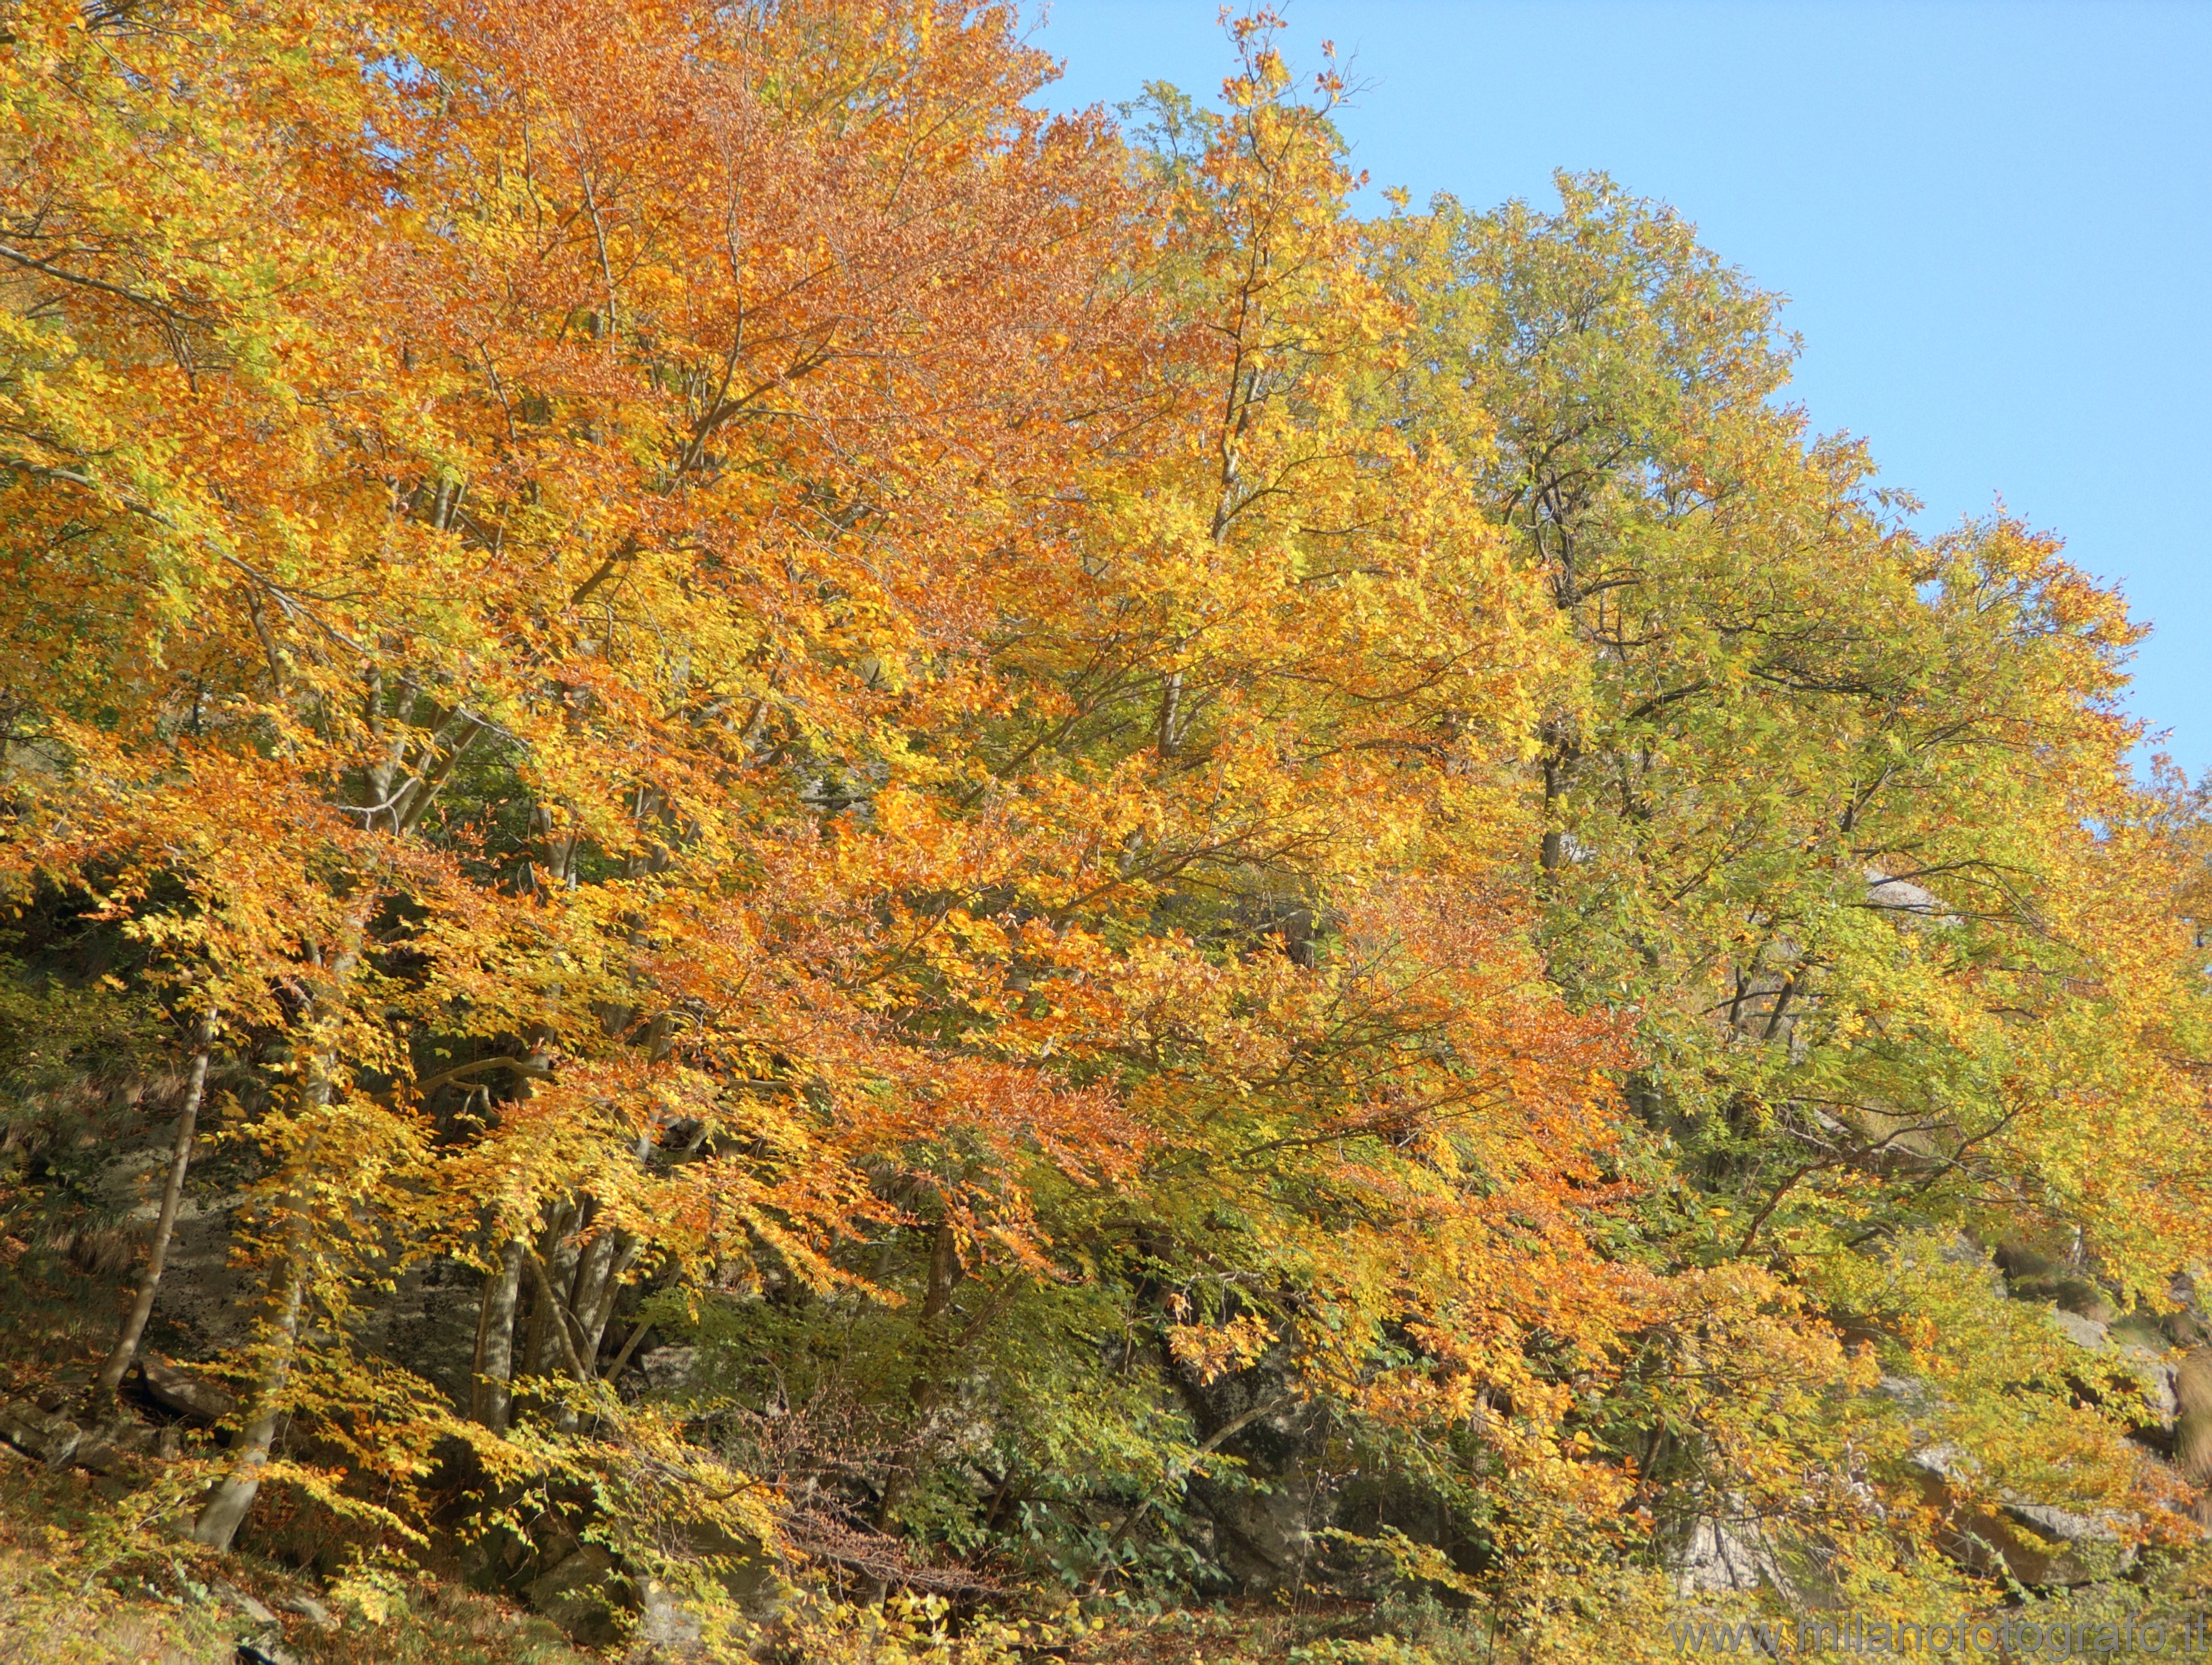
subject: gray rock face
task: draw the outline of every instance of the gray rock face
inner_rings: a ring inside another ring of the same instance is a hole
[[[2068,1339],[2086,1348],[2102,1350],[2109,1344],[2109,1328],[2107,1324],[2059,1307],[2053,1307],[2048,1313],[2049,1321]]]
[[[0,1408],[0,1438],[29,1456],[50,1467],[59,1467],[70,1460],[82,1440],[82,1432],[76,1424],[27,1402],[15,1402]]]
[[[202,1357],[250,1340],[263,1289],[254,1269],[234,1262],[234,1196],[223,1194],[222,1163],[210,1160],[194,1166],[171,1238],[151,1334],[155,1344]],[[154,1206],[150,1199],[141,1204],[140,1215],[149,1226]]]
[[[483,1274],[455,1261],[441,1261],[411,1268],[397,1280],[394,1290],[378,1302],[354,1331],[354,1343],[363,1351],[387,1359],[437,1386],[459,1407],[469,1404],[477,1325],[483,1285]]]
[[[275,1612],[263,1602],[225,1581],[216,1580],[210,1587],[216,1597],[261,1626],[273,1626],[278,1623]]]
[[[617,1567],[612,1557],[600,1546],[584,1543],[533,1580],[525,1593],[530,1607],[557,1625],[574,1639],[589,1645],[613,1640],[619,1632],[607,1586]]]
[[[1201,1431],[1237,1426],[1220,1449],[1243,1461],[1236,1475],[1195,1474],[1186,1481],[1188,1495],[1212,1525],[1212,1551],[1223,1570],[1246,1589],[1264,1591],[1299,1586],[1317,1554],[1316,1534],[1335,1523],[1335,1499],[1328,1481],[1311,1462],[1315,1438],[1308,1409],[1289,1395],[1286,1378],[1268,1364],[1221,1380],[1192,1396],[1204,1406]]]
[[[1878,1379],[1877,1391],[1895,1401],[1906,1410],[1913,1412],[1928,1411],[1941,1403],[1939,1398],[1927,1383],[1917,1379],[1885,1374]]]
[[[703,1640],[703,1623],[701,1615],[669,1589],[655,1581],[648,1581],[643,1588],[636,1640],[646,1646],[657,1650],[656,1656],[682,1656],[699,1650]]]
[[[2054,1507],[2031,1504],[2008,1503],[2004,1505],[2005,1512],[2017,1521],[2033,1527],[2046,1536],[2069,1544],[2097,1542],[2115,1543],[2122,1541],[2121,1518],[2106,1511],[2094,1515],[2078,1513]]]
[[[2001,1299],[2006,1295],[2007,1288],[2003,1273],[1990,1253],[1961,1232],[1955,1234],[1938,1252],[1947,1263],[1964,1267],[1979,1274],[1992,1294]]]
[[[2167,1359],[2172,1348],[2172,1338],[2155,1323],[2139,1313],[2124,1315],[2110,1326],[2107,1340],[2134,1371],[2141,1383],[2150,1426],[2169,1435],[2173,1432],[2179,1407],[2177,1365]]]
[[[1688,1541],[1674,1561],[1676,1589],[1680,1597],[1756,1591],[1765,1583],[1788,1593],[1789,1583],[1764,1530],[1755,1523],[1747,1526],[1708,1515],[1695,1521]]]
[[[2076,1587],[2108,1578],[2125,1571],[2135,1559],[2132,1547],[2124,1547],[2115,1517],[2087,1516],[2045,1505],[2007,1501],[1999,1515],[1976,1522],[1979,1537],[2009,1576],[2028,1585]]]
[[[102,1476],[114,1474],[133,1458],[154,1452],[156,1438],[155,1430],[125,1418],[105,1424],[83,1436],[71,1458],[76,1465]]]
[[[1965,1481],[1979,1465],[1959,1446],[1936,1443],[1913,1453],[1905,1462],[1916,1474],[1929,1502],[1944,1510],[1948,1522],[1938,1539],[1947,1555],[1978,1572],[2008,1577],[2031,1587],[2078,1586],[2123,1571],[2133,1561],[2133,1550],[2124,1547],[2126,1519],[2111,1513],[2083,1514],[2005,1493],[1994,1509],[1976,1504],[1963,1506],[1953,1484]]]
[[[664,1346],[638,1356],[634,1368],[642,1376],[650,1390],[658,1392],[672,1392],[689,1385],[696,1359],[696,1348],[690,1346]]]
[[[337,1621],[325,1604],[304,1592],[294,1592],[276,1598],[276,1607],[306,1619],[321,1631],[327,1632],[338,1629]]]
[[[1939,1480],[1947,1480],[1972,1467],[1964,1450],[1956,1445],[1945,1443],[1932,1444],[1912,1452],[1905,1460],[1908,1466],[1923,1474]]]
[[[149,1396],[163,1407],[189,1419],[210,1425],[233,1414],[237,1404],[234,1396],[218,1384],[149,1353],[139,1360],[140,1377]]]
[[[2108,1323],[2056,1305],[2047,1311],[2048,1321],[2068,1340],[2087,1350],[2114,1353],[2135,1370],[2142,1387],[2144,1404],[2152,1426],[2170,1434],[2174,1430],[2179,1407],[2178,1367],[2167,1361],[2168,1339],[2142,1315],[2124,1315],[2116,1322]]]
[[[1868,905],[1898,916],[1901,923],[1955,924],[1956,918],[1933,893],[1909,881],[1887,875],[1876,868],[1866,869]]]
[[[2174,1429],[2179,1412],[2179,1397],[2177,1390],[2178,1371],[2172,1366],[2162,1364],[2152,1364],[2145,1371],[2145,1402],[2158,1427],[2169,1432]]]

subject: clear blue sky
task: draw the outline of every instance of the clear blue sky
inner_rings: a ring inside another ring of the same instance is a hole
[[[2067,541],[2071,559],[2124,588],[2156,633],[2138,651],[2133,705],[2192,776],[2212,767],[2212,504],[2206,500],[2212,383],[2212,3],[2057,4],[1808,0],[1692,3],[1660,0],[1290,0],[1286,45],[1294,67],[1310,70],[1330,39],[1368,88],[1343,124],[1374,183],[1485,206],[1516,196],[1547,201],[1554,167],[1596,168],[1685,212],[1716,251],[1791,301],[1785,321],[1805,337],[1796,389],[1818,428],[1865,436],[1888,482],[1923,498],[1928,530],[1987,512],[1996,499]],[[1215,0],[1054,0],[1035,42],[1066,61],[1066,77],[1045,95],[1055,109],[1127,100],[1153,78],[1210,100],[1231,64]]]

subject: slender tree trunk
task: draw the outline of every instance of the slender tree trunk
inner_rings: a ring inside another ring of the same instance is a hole
[[[174,1135],[169,1171],[150,1246],[149,1262],[131,1309],[125,1321],[114,1347],[100,1372],[95,1389],[95,1401],[112,1401],[136,1354],[154,1306],[181,1200],[216,1027],[212,1014],[202,1018],[196,1031],[197,1045]]]
[[[963,1274],[955,1230],[949,1214],[939,1221],[933,1237],[923,1312],[924,1326],[933,1337],[950,1304],[954,1287]]]
[[[599,1404],[599,1414],[614,1414],[619,1410],[612,1392],[596,1371],[596,1342],[588,1352],[580,1349],[556,1291],[556,1281],[549,1272],[542,1256],[527,1255],[525,1261],[536,1285],[539,1299],[548,1307],[554,1349],[573,1380],[590,1390]],[[554,1427],[562,1432],[573,1432],[580,1420],[572,1404],[563,1404],[556,1418]],[[631,1339],[632,1346],[646,1327],[641,1324]],[[622,1358],[626,1361],[629,1349],[626,1346]]]
[[[554,1281],[549,1274],[541,1258],[532,1256],[530,1263],[540,1298],[551,1310],[550,1329],[559,1353],[573,1379],[586,1385],[594,1379],[574,1345],[558,1304]]]
[[[1181,670],[1169,672],[1164,681],[1162,697],[1156,727],[1156,751],[1163,760],[1175,756],[1179,748],[1182,737],[1183,675]]]
[[[615,1253],[600,1284],[596,1299],[577,1314],[585,1329],[585,1345],[594,1362],[623,1289],[622,1279],[637,1256],[637,1242],[626,1237]]]
[[[613,1266],[617,1243],[617,1233],[611,1228],[602,1230],[580,1256],[568,1307],[580,1328],[588,1329]]]
[[[578,1381],[587,1385],[596,1380],[597,1340],[581,1334],[588,1323],[588,1315],[595,1307],[612,1261],[616,1235],[612,1229],[602,1230],[589,1244],[573,1250],[575,1264],[566,1281],[555,1284],[556,1291],[566,1287],[565,1308],[557,1299],[547,1322],[565,1345],[571,1371]],[[572,1432],[578,1424],[574,1408],[564,1403],[556,1415],[555,1426],[557,1432]]]
[[[908,1393],[917,1438],[937,1403],[942,1388],[941,1373],[945,1364],[945,1331],[953,1292],[963,1274],[954,1224],[948,1207],[933,1235],[923,1304],[915,1350],[921,1362]],[[875,1526],[878,1532],[890,1532],[895,1524],[896,1511],[909,1488],[921,1457],[920,1450],[911,1450],[893,1467],[885,1481],[876,1513]]]
[[[529,1033],[529,1054],[522,1060],[532,1073],[522,1077],[522,1098],[530,1099],[538,1093],[538,1085],[553,1069],[553,1028],[544,1024],[533,1024]],[[546,1301],[542,1295],[531,1301],[531,1317],[522,1341],[522,1375],[544,1374],[544,1345],[546,1341]],[[566,1234],[577,1210],[573,1203],[556,1203],[546,1214],[546,1226],[534,1251],[537,1261],[551,1261],[566,1250]],[[531,1245],[523,1238],[515,1238],[526,1261],[531,1259]],[[514,1420],[515,1404],[508,1399],[508,1420]],[[519,1260],[514,1282],[520,1278]],[[508,1380],[514,1380],[514,1371],[508,1371]]]
[[[484,1420],[486,1354],[490,1339],[500,1272],[497,1267],[485,1276],[480,1293],[478,1318],[472,1350],[469,1415],[472,1420]]]
[[[580,1209],[574,1205],[563,1205],[555,1214],[544,1234],[538,1256],[551,1274],[550,1287],[540,1281],[527,1329],[526,1372],[533,1375],[550,1374],[552,1358],[559,1353],[556,1339],[549,1353],[549,1340],[558,1335],[562,1322],[557,1290],[567,1290],[573,1282],[577,1245],[570,1227],[581,1226]]]
[[[510,1421],[514,1324],[526,1244],[519,1240],[507,1243],[497,1269],[487,1279],[481,1311],[471,1409],[477,1420],[496,1432],[505,1432]]]
[[[283,1280],[276,1303],[276,1317],[270,1333],[267,1359],[228,1474],[200,1513],[191,1535],[199,1542],[227,1551],[255,1499],[285,1408],[284,1396],[295,1362],[312,1272],[313,1230],[306,1202],[307,1180],[313,1172],[326,1116],[337,1092],[341,1042],[331,1016],[360,965],[380,892],[366,885],[348,909],[333,954],[317,945],[309,961],[320,974],[310,1001],[329,1028],[315,1040],[313,1070],[304,1097],[311,1129],[295,1164]],[[428,741],[419,770],[392,798],[362,806],[371,826],[377,813],[390,813],[393,836],[404,836],[419,824],[459,758],[486,725],[458,706]]]
[[[198,1518],[191,1536],[204,1545],[228,1552],[255,1498],[282,1415],[283,1390],[288,1383],[297,1343],[307,1283],[304,1244],[300,1244],[289,1257],[285,1282],[280,1299],[270,1366],[257,1390],[252,1415],[243,1429],[237,1460]]]
[[[293,1211],[287,1230],[284,1268],[266,1366],[252,1396],[252,1411],[236,1446],[231,1471],[204,1509],[191,1535],[198,1542],[227,1551],[255,1498],[283,1412],[283,1395],[295,1364],[310,1273],[310,1222],[301,1194],[316,1163],[322,1135],[315,1124],[294,1162]],[[363,894],[347,918],[342,945],[327,960],[317,950],[313,960],[325,973],[319,1004],[347,985],[358,966],[377,895],[372,890]],[[316,1038],[312,1073],[304,1096],[311,1123],[319,1124],[335,1097],[339,1062],[335,1029]]]

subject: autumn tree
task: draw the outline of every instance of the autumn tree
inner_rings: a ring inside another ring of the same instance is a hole
[[[2169,1276],[2198,1255],[2205,1219],[2188,1129],[2201,1092],[2203,988],[2171,899],[2186,848],[2130,772],[2134,730],[2115,705],[2133,627],[2117,598],[2063,562],[2055,542],[2000,518],[1932,540],[1913,535],[1856,444],[1807,436],[1802,413],[1780,402],[1794,343],[1778,330],[1778,303],[1701,248],[1681,220],[1598,179],[1562,178],[1557,214],[1517,203],[1480,215],[1447,202],[1382,228],[1382,254],[1424,320],[1406,408],[1480,470],[1481,499],[1582,644],[1591,680],[1585,705],[1556,705],[1539,723],[1533,785],[1543,806],[1544,952],[1551,975],[1580,1007],[1633,1016],[1639,1063],[1622,1084],[1644,1129],[1633,1170],[1653,1177],[1638,1253],[1656,1267],[1738,1266],[1778,1280],[1808,1321],[1877,1335],[1884,1366],[1955,1393],[1953,1427],[2026,1461],[2064,1443],[2078,1464],[2063,1481],[2042,1468],[2036,1494],[2108,1501],[2140,1468],[2124,1393],[2101,1428],[2102,1456],[2069,1434],[2080,1400],[2047,1346],[2031,1366],[2005,1336],[2015,1321],[1962,1270],[1946,1283],[1938,1254],[2078,1232],[2119,1305],[2166,1305]],[[1632,1452],[1652,1505],[1689,1517],[1828,1509],[1796,1476],[1844,1465],[1828,1439],[1862,1418],[1848,1397],[1802,1409],[1802,1457],[1773,1462],[1789,1439],[1730,1432],[1739,1405],[1682,1416],[1680,1376],[1648,1381]],[[1982,1347],[2014,1373],[2004,1389],[1971,1360]]]
[[[2175,1272],[2202,1259],[2202,807],[2132,777],[2118,698],[2136,625],[2049,540],[2003,517],[1923,537],[1852,442],[1813,436],[1791,407],[1778,306],[1668,212],[1597,179],[1562,179],[1560,209],[1356,213],[1334,65],[1297,84],[1268,13],[1237,19],[1218,106],[1158,87],[1128,128],[1030,108],[1051,70],[1006,8],[939,0],[269,6],[27,3],[9,23],[0,212],[0,543],[16,600],[2,627],[10,1220],[88,1220],[114,1178],[57,1152],[139,1145],[161,1176],[91,1331],[63,1329],[94,1399],[112,1400],[154,1335],[234,1391],[228,1434],[169,1472],[204,1546],[239,1542],[272,1483],[367,1549],[597,1538],[622,1571],[720,1602],[744,1556],[858,1595],[1440,1585],[1540,1657],[1627,1645],[1588,1615],[1645,1613],[1715,1535],[1848,1589],[1962,1589],[1943,1513],[2030,1496],[2183,1536],[2135,1363],[2068,1354],[2032,1298],[2045,1287],[2171,1327]],[[252,1299],[195,1328],[164,1316],[177,1223],[215,1202]],[[1940,1436],[1981,1465],[1930,1490],[1912,1465]]]

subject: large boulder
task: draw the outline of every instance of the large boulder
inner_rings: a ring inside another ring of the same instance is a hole
[[[353,1343],[361,1352],[387,1359],[434,1385],[458,1408],[470,1404],[477,1325],[484,1282],[483,1273],[457,1260],[443,1259],[411,1268],[397,1279],[389,1293],[359,1317],[353,1327]]]
[[[1696,1518],[1683,1547],[1670,1559],[1678,1595],[1685,1599],[1700,1595],[1750,1593],[1767,1585],[1788,1596],[1793,1589],[1763,1523],[1708,1515]]]
[[[642,1589],[635,1640],[652,1659],[676,1659],[698,1656],[702,1649],[705,1628],[703,1616],[676,1592],[656,1581],[647,1580]]]
[[[160,1406],[191,1421],[211,1425],[231,1416],[237,1408],[234,1396],[216,1383],[156,1355],[146,1354],[139,1359],[139,1375],[147,1396]]]
[[[1315,1412],[1291,1395],[1287,1376],[1271,1360],[1203,1385],[1184,1383],[1202,1433],[1238,1464],[1194,1474],[1185,1481],[1188,1498],[1209,1525],[1212,1557],[1239,1589],[1250,1593],[1296,1588],[1308,1581],[1322,1546],[1322,1531],[1337,1523],[1338,1492],[1314,1461],[1322,1441]]]
[[[2125,1517],[2108,1511],[2088,1514],[2039,1503],[2007,1491],[1993,1505],[1975,1498],[1968,1482],[1976,1464],[1959,1446],[1937,1443],[1914,1452],[1906,1461],[1932,1507],[1941,1511],[1943,1522],[1937,1541],[1945,1553],[1961,1565],[1984,1575],[2002,1577],[2032,1588],[2076,1587],[2107,1579],[2126,1571],[2136,1558]]]
[[[527,1586],[524,1593],[530,1607],[550,1620],[575,1641],[588,1646],[602,1645],[617,1639],[622,1630],[613,1583],[618,1572],[614,1558],[601,1546],[584,1542],[551,1565]]]
[[[2053,1306],[2047,1314],[2049,1321],[2065,1338],[2083,1347],[2093,1350],[2102,1350],[2108,1345],[2109,1328],[2106,1323],[2062,1307]]]
[[[697,1348],[690,1346],[671,1345],[656,1347],[637,1357],[633,1368],[647,1390],[662,1394],[678,1392],[691,1383],[697,1360]]]

